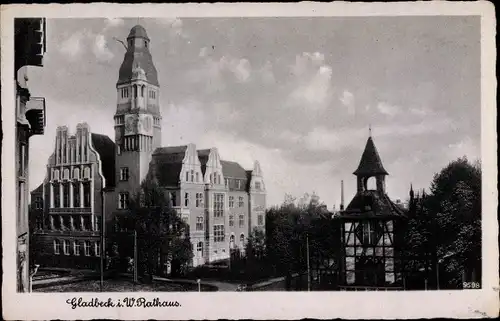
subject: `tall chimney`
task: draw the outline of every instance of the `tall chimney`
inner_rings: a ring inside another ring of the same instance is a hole
[[[343,211],[344,209],[344,187],[343,180],[341,180],[341,199],[340,210]]]

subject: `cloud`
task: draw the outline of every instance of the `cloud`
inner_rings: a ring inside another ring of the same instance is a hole
[[[124,20],[120,18],[106,18],[104,30],[106,30],[110,28],[118,27],[124,25]]]
[[[296,56],[295,63],[291,67],[292,75],[295,76],[295,85],[289,96],[291,103],[306,108],[311,107],[317,109],[321,109],[327,106],[331,99],[332,92],[331,89],[332,68],[328,65],[324,64],[324,55],[318,52],[312,53],[305,52]]]
[[[87,35],[86,32],[78,32],[73,34],[68,38],[62,41],[58,48],[60,53],[68,59],[72,60],[78,57],[83,53],[84,47],[83,41],[84,41]]]
[[[168,17],[170,18],[155,18],[154,20],[160,25],[168,27],[169,32],[171,36],[178,36],[182,38],[187,38],[187,36],[183,30],[183,23],[181,19],[172,17]]]
[[[348,112],[350,115],[354,115],[355,113],[354,98],[354,96],[350,91],[346,90],[345,89],[339,99],[342,103],[342,104],[348,108]]]
[[[400,112],[400,107],[386,103],[387,102],[380,102],[377,104],[377,108],[379,112],[390,117],[393,117]]]
[[[206,57],[208,54],[208,49],[207,47],[203,47],[200,49],[199,56],[200,57]]]
[[[108,48],[106,39],[103,34],[99,34],[95,36],[95,38],[93,48],[93,52],[97,59],[101,61],[107,61],[111,60],[114,56],[114,55]]]

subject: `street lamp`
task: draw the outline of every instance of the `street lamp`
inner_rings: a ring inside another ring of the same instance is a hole
[[[198,288],[198,292],[201,292],[201,280],[199,279],[197,279]]]
[[[425,291],[429,290],[428,289],[428,281],[427,274],[426,272],[425,279]],[[422,267],[422,268],[419,269],[420,272],[424,272],[426,269]]]

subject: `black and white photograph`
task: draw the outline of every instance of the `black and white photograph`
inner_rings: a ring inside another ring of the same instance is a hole
[[[439,308],[439,296],[470,294],[471,316],[498,316],[498,244],[496,157],[494,49],[494,7],[485,2],[473,9],[440,14],[382,14],[322,13],[281,15],[275,6],[266,14],[237,15],[237,5],[204,16],[204,10],[141,14],[141,8],[156,12],[153,5],[133,5],[121,14],[120,6],[81,5],[70,9],[67,5],[24,12],[14,5],[2,13],[2,200],[3,216],[3,253],[9,252],[10,305],[16,297],[36,302],[50,294],[59,310],[83,319],[100,317],[156,319],[166,312],[178,319],[208,316],[262,318],[256,306],[246,306],[247,314],[229,315],[198,311],[190,292],[207,303],[223,291],[226,305],[232,300],[265,299],[268,291],[280,296],[280,309],[286,309],[285,301],[303,294],[305,302],[346,297],[356,308],[356,297],[395,295],[428,300]],[[322,317],[303,308],[294,317]],[[371,317],[384,316],[384,311],[366,312]],[[90,11],[75,17],[78,8]],[[339,317],[333,310],[322,316]],[[288,314],[266,314],[274,319]],[[13,47],[9,55],[3,43]],[[273,309],[268,301],[263,310]],[[7,152],[13,160],[5,162]]]

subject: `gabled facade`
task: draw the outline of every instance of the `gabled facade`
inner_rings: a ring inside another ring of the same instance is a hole
[[[103,189],[115,186],[114,151],[115,145],[109,137],[91,132],[87,124],[83,123],[77,125],[75,136],[69,134],[67,126],[57,127],[55,142],[55,150],[48,160],[46,177],[42,185],[32,192],[32,215],[35,219],[34,223],[36,247],[34,261],[43,266],[95,269],[99,267],[101,221],[103,210]]]
[[[388,173],[384,168],[371,135],[368,140],[359,165],[354,174],[357,178],[357,193],[345,210],[341,211],[338,218],[341,225],[342,245],[339,265],[340,269],[339,284],[341,289],[398,289],[403,287],[402,260],[400,255],[401,233],[401,223],[406,215],[402,208],[390,200],[386,193],[385,178]],[[375,189],[370,189],[368,183],[370,179],[375,179]]]
[[[190,236],[194,251],[193,266],[200,265],[229,258],[230,249],[237,249],[244,250],[247,238],[254,228],[265,229],[265,221],[264,212],[266,204],[266,193],[260,165],[256,162],[253,170],[247,171],[241,167],[238,163],[221,160],[216,148],[197,150],[194,144],[190,145],[159,148],[153,154],[150,169],[160,186],[164,188],[169,196],[172,205],[178,212],[181,217],[190,226]]]

